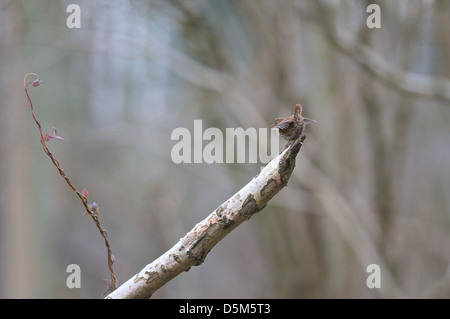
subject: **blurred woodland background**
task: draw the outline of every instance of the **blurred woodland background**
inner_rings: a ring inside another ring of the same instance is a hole
[[[0,298],[98,298],[106,288],[101,279],[109,278],[105,245],[90,217],[84,216],[81,202],[62,179],[44,151],[23,90],[23,76],[29,72],[37,73],[45,84],[29,90],[36,113],[45,133],[55,128],[65,141],[52,140],[47,144],[77,188],[89,190],[89,201],[99,203],[101,224],[107,231],[115,259],[115,272],[120,285],[175,244],[187,232],[260,172],[261,164],[175,164],[171,159],[171,132],[179,126],[192,130],[195,118],[203,120],[203,128],[268,128],[276,117],[291,115],[295,103],[303,103],[304,115],[318,121],[309,128],[290,183],[261,212],[232,232],[212,250],[203,264],[180,275],[156,292],[153,298],[333,298],[450,297],[450,1],[270,0],[214,0],[92,1],[38,1],[0,0]],[[66,288],[67,266],[74,263],[81,266],[81,289]],[[81,7],[81,29],[68,29],[66,7],[73,2]],[[381,266],[381,289],[368,289],[366,266],[374,263]],[[366,26],[368,4],[375,3],[381,7],[381,29],[371,29]]]

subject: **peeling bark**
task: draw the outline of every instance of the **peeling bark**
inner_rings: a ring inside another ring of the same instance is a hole
[[[295,166],[295,160],[305,138],[304,135],[283,152],[268,163],[264,169],[239,191],[215,210],[210,215],[200,222],[171,248],[157,259],[143,268],[140,272],[126,282],[113,292],[106,298],[148,298],[158,289],[166,283],[184,271],[188,271],[193,266],[198,266],[203,262],[210,251],[218,242],[239,225],[264,208],[270,199],[278,193],[287,183]]]

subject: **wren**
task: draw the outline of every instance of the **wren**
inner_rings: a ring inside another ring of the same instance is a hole
[[[283,118],[276,118],[272,124],[272,128],[277,128],[281,137],[282,137],[289,142],[286,145],[283,150],[284,150],[297,139],[302,136],[304,131],[307,124],[315,123],[317,121],[302,116],[302,107],[300,104],[296,104],[294,108],[294,114],[290,116]]]

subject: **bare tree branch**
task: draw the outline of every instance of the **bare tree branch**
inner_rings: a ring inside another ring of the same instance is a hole
[[[262,171],[238,192],[220,206],[207,217],[199,223],[170,249],[156,260],[146,266],[137,274],[113,292],[106,298],[149,298],[156,290],[181,273],[190,269],[190,267],[200,265],[210,251],[218,242],[239,225],[264,208],[270,199],[278,193],[287,183],[295,166],[295,160],[305,138],[304,134],[288,148],[268,163]]]
[[[326,13],[330,10],[324,2],[317,1],[315,4],[319,9],[320,14],[311,13],[306,15],[299,10],[299,14],[307,21],[312,22],[321,30],[323,34],[333,46],[350,57],[355,61],[362,66],[371,74],[375,76],[382,82],[391,88],[410,95],[431,98],[437,98],[446,102],[450,102],[450,80],[446,78],[437,76],[431,76],[402,70],[392,63],[386,60],[371,47],[360,42],[348,31],[334,23],[330,22],[332,16]]]

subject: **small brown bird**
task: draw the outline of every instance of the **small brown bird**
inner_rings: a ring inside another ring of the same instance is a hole
[[[283,150],[284,150],[293,142],[300,137],[301,137],[307,124],[315,123],[317,121],[302,116],[302,107],[300,104],[296,104],[294,108],[294,114],[290,116],[283,118],[279,118],[275,119],[272,128],[276,128],[279,130],[279,134],[286,140],[289,142],[286,145]]]

